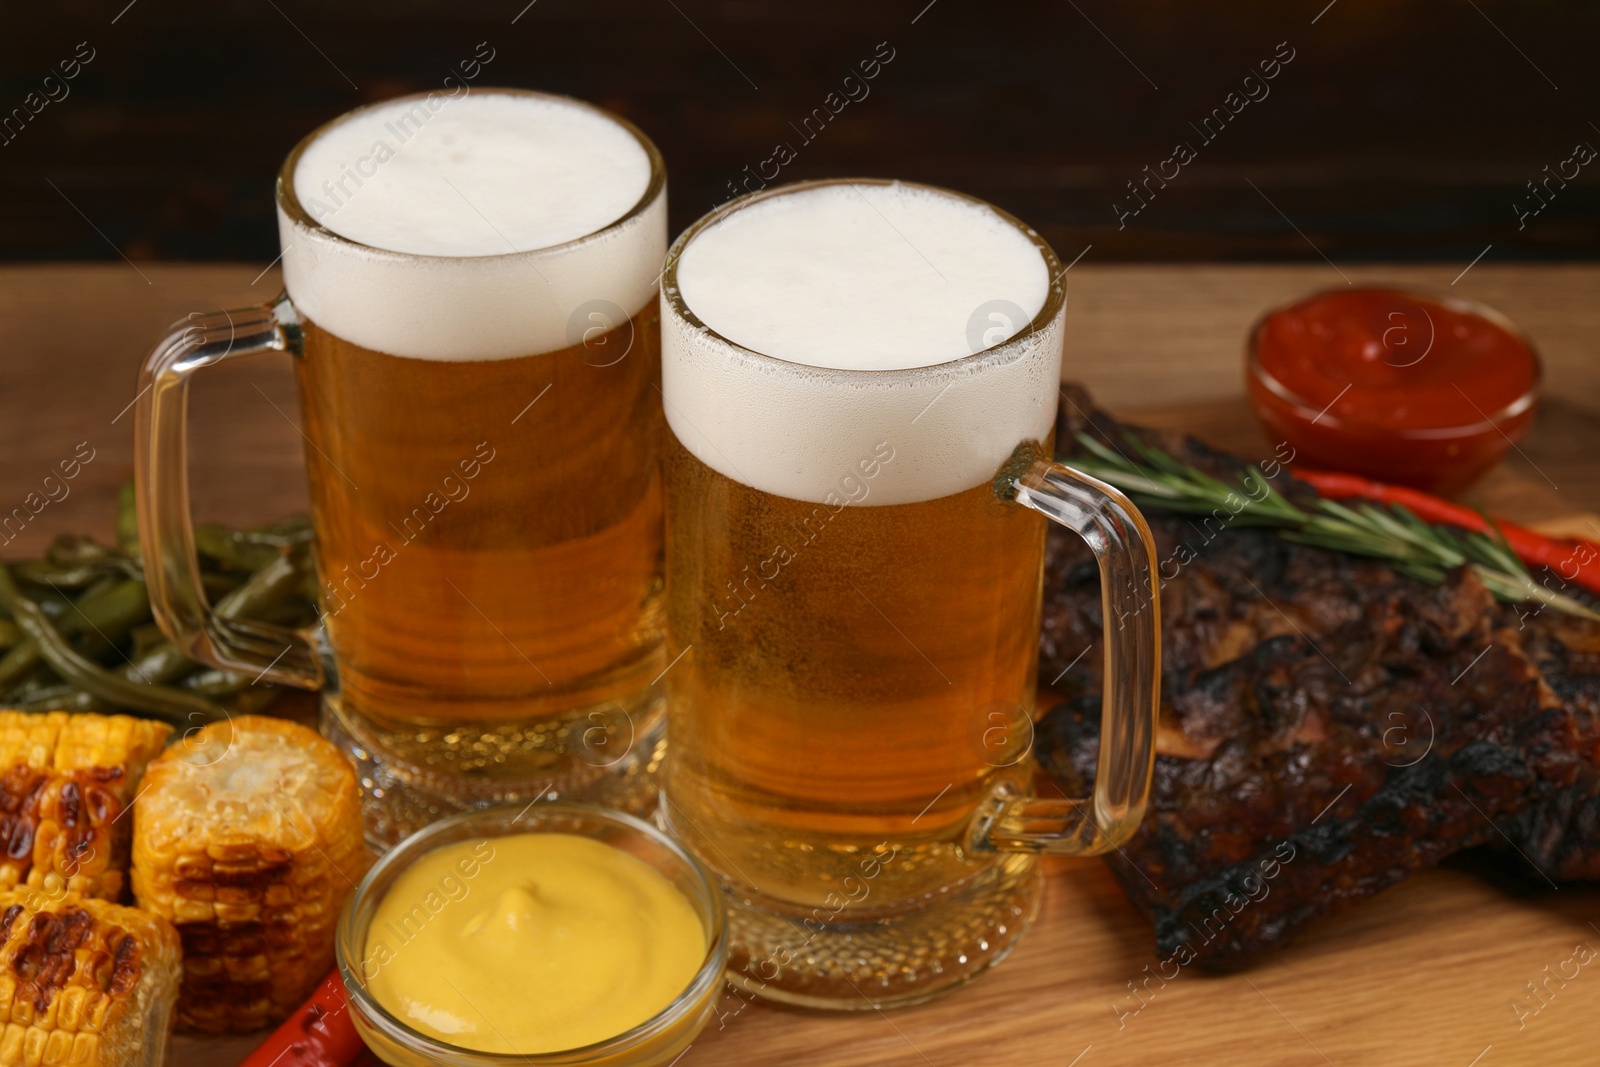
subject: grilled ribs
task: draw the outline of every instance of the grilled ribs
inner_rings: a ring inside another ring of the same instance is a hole
[[[1465,848],[1498,844],[1512,863],[1528,862],[1549,879],[1600,879],[1600,624],[1499,602],[1464,568],[1436,587],[1397,573],[1385,563],[1287,542],[1268,530],[1193,516],[1150,512],[1161,579],[1163,695],[1151,802],[1139,833],[1107,861],[1136,906],[1154,921],[1158,956],[1217,970],[1233,969],[1288,941],[1315,919],[1341,910]],[[1086,795],[1092,787],[1099,736],[1100,654],[1084,655],[1101,637],[1099,578],[1093,559],[1076,537],[1052,530],[1047,561],[1040,679],[1064,697],[1035,733],[1041,766],[1066,795]],[[1232,476],[1245,462],[1185,440],[1120,425],[1069,386],[1056,434],[1062,458],[1070,461],[1079,430],[1096,437],[1133,432],[1214,476]],[[1284,474],[1273,484],[1303,504],[1316,493]]]

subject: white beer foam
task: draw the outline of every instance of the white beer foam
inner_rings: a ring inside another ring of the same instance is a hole
[[[606,303],[631,316],[651,300],[667,237],[664,187],[648,207],[611,231],[600,233],[638,204],[650,185],[650,157],[632,132],[595,108],[557,97],[463,90],[386,102],[359,110],[321,133],[301,154],[293,176],[294,196],[320,226],[310,226],[278,211],[285,286],[299,312],[344,339],[387,354],[439,360],[496,360],[574,345],[594,322],[586,312]]]
[[[662,340],[664,409],[673,434],[701,461],[736,481],[794,500],[885,505],[923,501],[961,492],[991,480],[1021,441],[1045,439],[1054,423],[1063,346],[1064,305],[1042,328],[989,349],[1037,316],[1053,284],[1044,254],[1014,225],[984,206],[921,186],[854,184],[826,185],[757,201],[700,232],[678,255],[676,291],[704,328],[689,322],[664,298]],[[872,462],[879,441],[895,449],[892,462]]]
[[[722,336],[750,350],[815,367],[882,370],[929,366],[972,354],[967,328],[974,308],[1000,298],[1015,303],[1030,320],[1043,305],[1050,281],[1043,259],[1029,238],[987,206],[920,186],[856,183],[828,184],[760,201],[738,210],[699,235],[680,255],[677,273],[682,298],[700,320]]]

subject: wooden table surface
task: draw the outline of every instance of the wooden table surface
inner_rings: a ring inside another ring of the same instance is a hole
[[[1600,1056],[1600,960],[1564,982],[1546,981],[1583,944],[1600,950],[1600,889],[1546,886],[1468,862],[1416,878],[1315,929],[1305,940],[1242,975],[1219,978],[1185,972],[1150,995],[1135,1015],[1130,987],[1153,961],[1151,932],[1098,861],[1052,860],[1045,906],[1034,929],[1008,961],[973,984],[929,1005],[897,1012],[828,1016],[724,1001],[727,1018],[712,1024],[680,1061],[684,1067],[761,1063],[935,1067],[982,1064],[1102,1067],[1141,1064],[1312,1065],[1442,1064],[1457,1067],[1594,1063]],[[83,441],[95,451],[65,499],[50,504],[4,551],[9,558],[37,552],[59,531],[111,533],[114,492],[129,476],[136,363],[163,325],[190,311],[264,301],[277,292],[277,275],[254,266],[118,265],[0,267],[0,445],[0,510],[9,510]],[[1068,376],[1085,381],[1113,411],[1195,431],[1218,444],[1247,449],[1260,442],[1241,397],[1240,339],[1262,309],[1344,279],[1325,266],[1172,267],[1098,266],[1086,260],[1069,274]],[[1545,358],[1547,395],[1540,421],[1520,450],[1473,492],[1492,512],[1600,539],[1600,266],[1479,264],[1451,287],[1464,263],[1344,269],[1352,281],[1390,281],[1478,298],[1506,312],[1534,338]],[[285,360],[267,356],[210,369],[195,390],[192,471],[199,517],[251,523],[305,507],[297,411]],[[205,1040],[179,1035],[171,1061],[186,1067],[234,1064],[258,1038]],[[1528,982],[1543,982],[1542,1001],[1531,998]]]

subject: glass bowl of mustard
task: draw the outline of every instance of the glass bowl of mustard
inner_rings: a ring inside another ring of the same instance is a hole
[[[508,1067],[512,1064],[626,1067],[668,1067],[690,1044],[714,1012],[729,951],[724,905],[714,879],[679,843],[638,818],[588,805],[550,802],[475,810],[445,819],[411,835],[379,859],[349,899],[340,918],[336,941],[337,959],[355,1027],[374,1054],[393,1067]]]

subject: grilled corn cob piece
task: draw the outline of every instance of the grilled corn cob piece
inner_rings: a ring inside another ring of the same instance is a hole
[[[124,891],[132,820],[120,818],[135,795],[146,764],[160,752],[171,730],[166,724],[126,716],[0,711],[0,891],[28,885],[55,896],[65,889],[86,897],[119,900]]]
[[[0,1067],[30,1067],[60,1064],[75,1067],[137,1067],[163,1064],[181,973],[179,938],[170,923],[137,909],[69,894],[57,898],[26,887],[0,895]]]
[[[173,921],[183,941],[184,977],[178,1004],[179,1025],[206,1031],[247,1031],[277,1022],[298,1005],[332,966],[334,929],[342,905],[372,861],[365,844],[354,771],[338,748],[305,726],[265,716],[239,716],[190,734],[150,765],[134,811],[133,888],[140,906]]]

